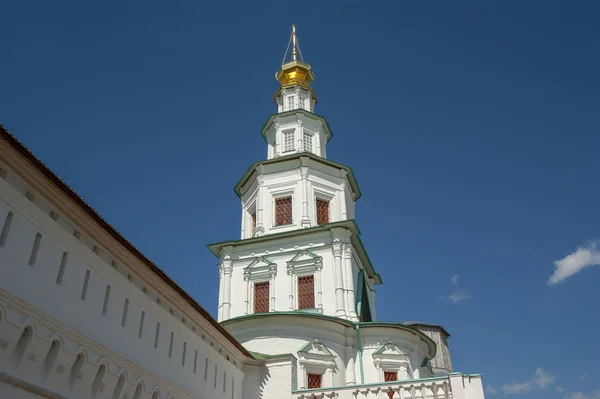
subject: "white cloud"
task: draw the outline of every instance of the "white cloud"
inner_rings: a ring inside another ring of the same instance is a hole
[[[490,395],[494,395],[498,393],[499,391],[491,386],[489,385],[487,385],[484,391],[488,394]]]
[[[471,299],[470,295],[469,295],[467,290],[460,289],[458,284],[460,279],[459,275],[455,274],[451,278],[452,286],[453,284],[454,289],[452,294],[447,296],[442,295],[440,298],[452,301],[455,304],[465,300]]]
[[[555,377],[550,374],[540,367],[539,366],[536,370],[532,379],[532,382],[536,385],[541,388],[544,388],[552,383],[555,379]]]
[[[569,393],[566,397],[565,395],[565,399],[600,399],[600,390],[598,390],[586,395],[581,392],[575,392]]]
[[[562,393],[563,391],[564,393],[564,389],[560,384],[559,386],[557,383],[556,388],[557,391]]]
[[[581,375],[580,380],[584,380],[587,376],[585,373]]]
[[[531,391],[533,387],[530,382],[526,382],[522,383],[508,383],[502,386],[502,390],[506,395],[513,394],[520,394]]]
[[[459,279],[459,275],[456,274],[451,277],[451,279],[452,283],[456,286],[458,286]]]
[[[600,265],[600,240],[596,240],[588,243],[588,245],[579,247],[576,251],[559,260],[554,261],[555,271],[549,278],[547,282],[548,285],[555,285],[565,280],[585,268],[592,266]]]
[[[513,382],[504,384],[501,388],[505,395],[514,394],[522,394],[531,391],[535,389],[541,389],[546,387],[552,383],[556,378],[540,367],[538,367],[535,372],[533,376],[530,380],[523,382]]]

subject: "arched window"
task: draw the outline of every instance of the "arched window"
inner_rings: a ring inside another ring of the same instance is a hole
[[[44,360],[41,368],[41,372],[42,378],[46,379],[48,377],[49,373],[54,365],[61,348],[60,340],[53,340]]]
[[[18,367],[21,362],[27,348],[31,341],[33,337],[33,330],[31,326],[27,326],[23,331],[20,337],[14,350],[12,358],[12,362],[15,368]]]
[[[101,364],[98,369],[95,377],[93,382],[91,386],[91,392],[92,398],[95,398],[98,393],[102,390],[103,386],[103,381],[106,371],[106,366],[103,364]]]

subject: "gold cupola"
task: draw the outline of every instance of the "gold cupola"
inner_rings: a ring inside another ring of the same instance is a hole
[[[304,62],[296,34],[296,30],[294,25],[292,25],[292,33],[282,62],[282,66],[275,76],[280,83],[282,87],[297,85],[308,87],[314,79],[314,75],[309,64]],[[286,61],[290,47],[292,46],[291,58]]]

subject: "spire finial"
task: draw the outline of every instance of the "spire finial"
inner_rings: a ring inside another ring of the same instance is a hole
[[[297,46],[296,29],[294,24],[292,24],[292,39],[293,43],[292,60],[295,61],[297,60]]]
[[[282,62],[281,69],[276,74],[276,79],[280,82],[282,86],[295,85],[309,86],[314,78],[310,65],[304,62],[301,48],[296,33],[296,28],[294,24],[292,24],[292,30]],[[292,47],[290,59],[287,54],[290,54],[290,47]]]

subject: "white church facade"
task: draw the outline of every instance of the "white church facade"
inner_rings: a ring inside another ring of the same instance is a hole
[[[240,239],[209,244],[208,248],[219,260],[217,321],[151,261],[144,256],[4,128],[0,126],[0,398],[31,399],[43,398],[154,399],[259,399],[303,398],[376,399],[397,398],[476,399],[484,398],[481,375],[454,372],[451,361],[446,330],[440,326],[415,322],[380,322],[376,320],[375,287],[382,282],[361,241],[354,210],[361,193],[351,168],[327,159],[326,147],[333,134],[326,120],[314,113],[318,98],[310,85],[314,77],[311,67],[301,59],[294,30],[291,39],[291,55],[275,76],[281,85],[274,97],[278,112],[270,116],[261,131],[267,144],[267,159],[251,165],[234,188],[242,207]]]

